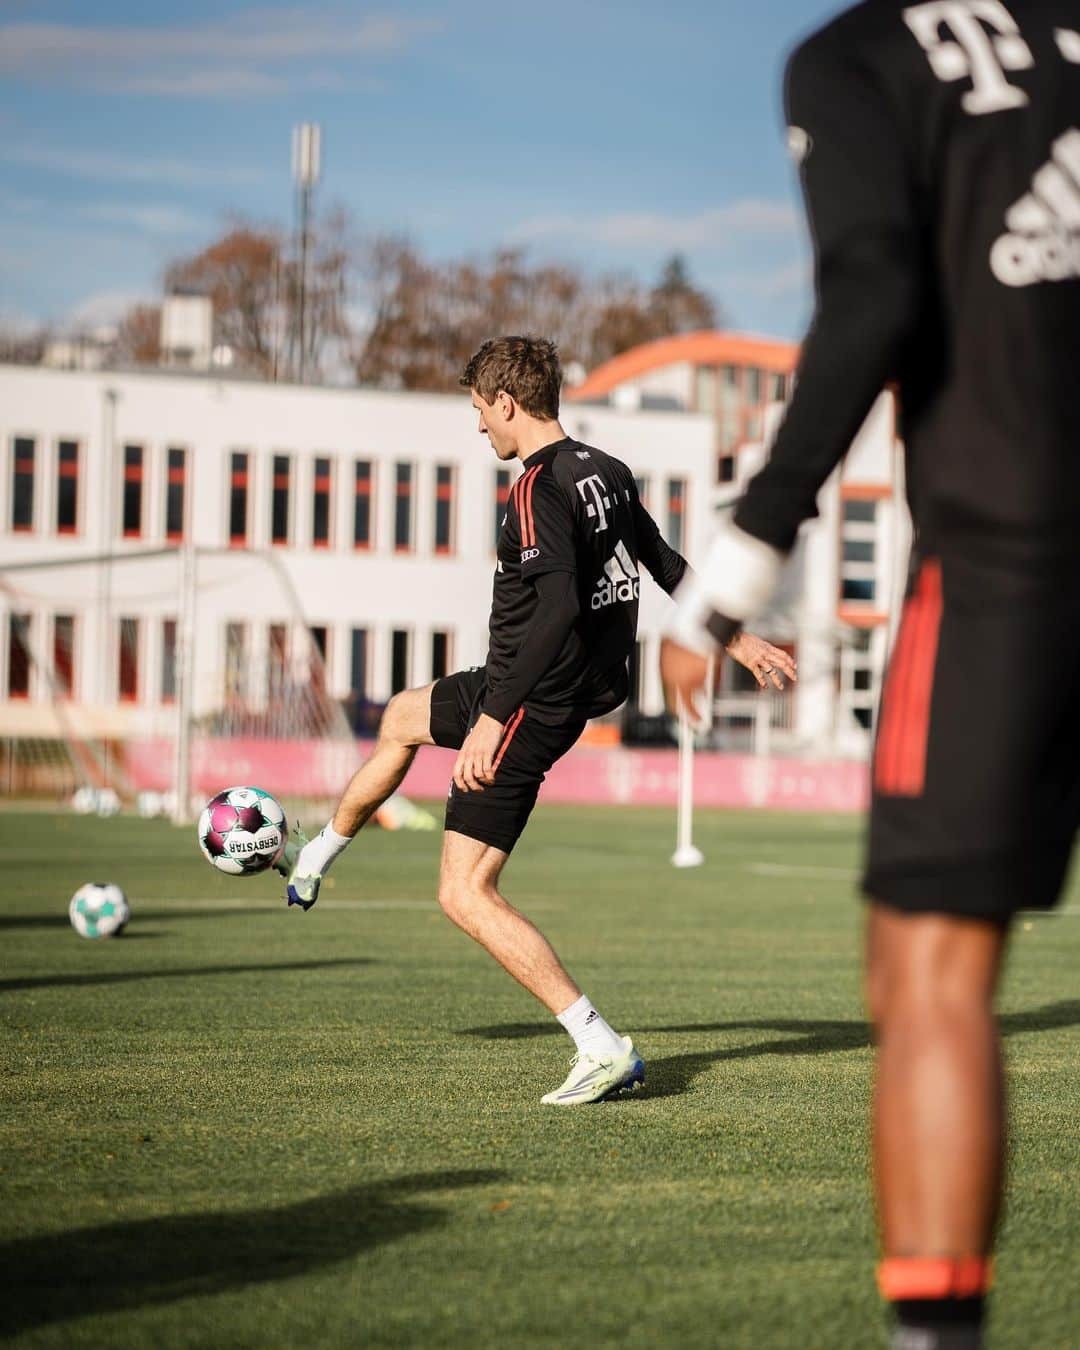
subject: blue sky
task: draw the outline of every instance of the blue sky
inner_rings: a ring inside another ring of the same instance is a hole
[[[547,0],[541,5],[471,0],[372,4],[187,0],[183,5],[127,0],[0,0],[0,169],[5,207],[0,214],[0,321],[106,321],[136,299],[157,295],[164,264],[207,243],[231,214],[287,222],[291,214],[290,133],[298,120],[320,121],[324,136],[323,204],[345,203],[362,231],[403,231],[434,256],[482,254],[498,244],[523,244],[536,259],[566,259],[596,270],[631,271],[650,280],[665,257],[679,250],[742,330],[797,337],[809,313],[807,250],[792,171],[783,149],[779,79],[792,42],[838,10],[829,0],[713,0],[709,4]]]

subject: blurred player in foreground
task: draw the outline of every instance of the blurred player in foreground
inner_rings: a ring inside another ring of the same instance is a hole
[[[792,402],[771,457],[716,540],[703,573],[684,585],[663,660],[667,684],[691,699],[704,680],[705,660],[765,603],[798,530],[887,380],[898,384],[914,542],[909,592],[883,695],[876,742],[865,893],[870,900],[866,984],[878,1045],[873,1144],[883,1249],[878,1285],[897,1311],[896,1350],[965,1350],[979,1346],[1003,1176],[1002,1063],[992,1005],[1011,919],[1021,907],[1051,907],[1058,898],[1080,816],[1080,16],[1075,0],[950,0],[938,4],[871,0],[848,10],[795,51],[786,77],[790,146],[799,161],[815,249],[817,302]]]
[[[628,695],[627,663],[636,637],[641,563],[669,594],[686,573],[686,561],[666,544],[638,497],[634,476],[623,462],[568,437],[558,421],[561,372],[554,344],[538,338],[506,337],[486,343],[469,362],[460,383],[470,389],[482,432],[500,461],[520,460],[524,471],[513,488],[498,544],[487,664],[396,695],[386,707],[374,752],[352,779],[332,819],[317,838],[290,847],[281,869],[288,874],[288,902],[310,908],[333,860],[403,779],[419,746],[434,744],[459,750],[447,806],[438,895],[444,912],[552,1012],[573,1038],[578,1050],[565,1083],[542,1099],[546,1104],[575,1105],[598,1101],[644,1081],[644,1065],[629,1037],[617,1035],[567,974],[553,948],[531,922],[507,903],[498,889],[499,876],[531,813],[545,773],[577,742],[588,719],[615,710]],[[746,632],[729,638],[728,652],[754,672],[762,687],[795,672],[789,655]]]

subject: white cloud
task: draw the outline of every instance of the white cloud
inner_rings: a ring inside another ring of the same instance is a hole
[[[130,156],[92,150],[62,149],[38,145],[0,144],[0,160],[63,175],[96,180],[167,184],[186,187],[247,184],[263,181],[266,173],[249,167],[214,166],[153,156],[148,157]]]
[[[65,319],[65,326],[84,330],[115,326],[130,309],[139,304],[153,303],[153,299],[140,291],[114,289],[100,291],[87,296],[69,311]]]
[[[672,250],[685,251],[719,248],[733,235],[793,236],[798,230],[800,222],[795,208],[787,202],[748,198],[721,206],[709,207],[690,215],[667,214],[654,212],[624,213],[590,217],[559,215],[537,218],[523,223],[512,233],[516,239],[531,242],[553,238],[620,248],[659,247]]]
[[[25,82],[70,84],[103,92],[136,93],[178,97],[247,98],[300,88],[358,88],[357,80],[344,80],[341,70],[312,64],[390,57],[441,25],[431,20],[373,14],[358,16],[349,9],[316,4],[282,9],[254,9],[187,27],[127,26],[103,27],[53,23],[29,23],[0,25],[0,73]]]
[[[136,229],[144,233],[167,234],[187,233],[203,227],[204,221],[182,208],[166,204],[102,203],[79,207],[79,214],[84,218]]]
[[[766,271],[747,271],[725,276],[716,283],[723,293],[738,292],[767,300],[782,299],[809,292],[812,284],[812,264],[808,256],[782,263]]]

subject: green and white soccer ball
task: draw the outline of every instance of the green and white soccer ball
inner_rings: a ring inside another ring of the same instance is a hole
[[[76,932],[84,938],[93,939],[109,938],[120,934],[130,918],[130,910],[124,891],[114,883],[87,883],[80,887],[71,900],[69,906],[69,919]]]

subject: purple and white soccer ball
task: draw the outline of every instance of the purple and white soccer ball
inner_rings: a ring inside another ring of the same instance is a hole
[[[273,796],[256,787],[238,786],[221,791],[209,801],[201,814],[198,824],[199,845],[205,857],[217,870],[236,876],[260,873],[270,868],[286,843],[288,827],[284,809]]]

